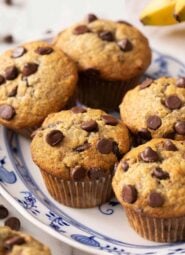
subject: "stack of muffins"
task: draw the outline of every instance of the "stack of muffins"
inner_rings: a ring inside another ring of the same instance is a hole
[[[185,141],[185,78],[172,78],[162,77],[157,80],[147,79],[140,83],[140,79],[151,62],[151,52],[147,39],[135,27],[124,21],[115,22],[107,20],[98,19],[94,14],[89,14],[84,21],[64,30],[56,37],[51,45],[44,42],[36,42],[28,43],[5,53],[0,58],[0,123],[11,129],[28,137],[32,133],[31,151],[33,160],[40,169],[47,188],[52,197],[64,205],[75,208],[88,208],[100,205],[108,201],[114,193],[124,208],[131,226],[144,238],[160,242],[172,242],[185,240]],[[118,110],[120,104],[121,121],[106,112]],[[76,106],[76,99],[80,102],[80,106]]]

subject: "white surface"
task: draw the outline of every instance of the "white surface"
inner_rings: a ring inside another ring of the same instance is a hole
[[[3,0],[0,0],[0,36],[10,33],[15,36],[17,43],[47,36],[44,32],[48,29],[52,29],[56,33],[68,25],[82,18],[87,12],[95,12],[99,16],[115,19],[115,20],[122,19],[127,16],[127,18],[138,25],[147,35],[150,39],[151,45],[166,53],[173,55],[184,61],[184,50],[185,28],[185,24],[178,25],[168,28],[143,28],[136,19],[137,16],[133,13],[137,13],[140,7],[139,5],[145,1],[131,0],[126,0],[127,9],[126,7],[125,9],[124,0],[19,0],[15,1],[17,6],[9,7],[2,4]],[[72,254],[72,249],[47,235],[37,229],[20,216],[24,230],[32,234],[52,248],[53,255],[65,255]],[[0,203],[6,204],[9,208],[13,215],[18,215],[14,208],[10,206],[0,197]],[[10,46],[4,45],[1,42],[0,47],[0,51],[1,51]],[[82,252],[74,251],[73,254],[83,254]]]

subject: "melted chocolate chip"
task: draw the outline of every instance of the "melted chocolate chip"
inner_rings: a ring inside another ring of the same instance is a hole
[[[148,163],[149,162],[154,162],[159,161],[159,157],[158,153],[151,148],[152,147],[146,147],[144,151],[140,153],[140,157],[143,161]]]
[[[103,31],[99,33],[99,37],[104,41],[106,41],[110,42],[114,41],[114,36],[112,32],[110,31]]]
[[[185,88],[185,77],[181,77],[177,79],[176,82],[176,86],[180,88]]]
[[[18,231],[20,230],[21,224],[19,219],[15,217],[11,217],[6,220],[4,225],[7,226],[13,230]]]
[[[55,146],[59,144],[59,143],[63,141],[64,137],[63,133],[61,131],[57,130],[53,130],[47,134],[46,138],[46,142],[51,146]]]
[[[169,140],[166,140],[163,145],[163,148],[168,151],[177,151],[177,148],[173,142]]]
[[[164,199],[160,193],[154,191],[149,194],[148,202],[149,206],[154,208],[157,207],[161,207],[164,203]]]
[[[2,39],[4,43],[10,44],[14,43],[14,39],[13,35],[9,34],[7,35],[5,35]]]
[[[27,51],[25,48],[20,46],[21,47],[17,47],[17,48],[13,50],[12,54],[12,58],[18,58],[24,55]]]
[[[1,118],[8,121],[9,120],[10,120],[14,117],[15,113],[15,109],[10,105],[6,104],[2,105],[0,105],[0,118]]]
[[[28,62],[30,63],[26,63],[23,68],[22,72],[23,76],[27,76],[26,77],[31,75],[37,72],[39,66],[37,65],[39,64]]]
[[[82,152],[90,148],[90,144],[86,142],[87,143],[81,144],[83,145],[78,146],[73,150],[77,152]]]
[[[71,175],[72,179],[76,181],[80,181],[84,179],[86,175],[86,170],[81,166],[77,166],[71,169]]]
[[[14,66],[10,66],[6,68],[5,71],[5,79],[8,80],[14,80],[16,77],[17,79],[17,77],[19,73],[18,69]]]
[[[115,142],[113,142],[113,152],[116,156],[119,161],[123,156],[123,152],[122,154],[121,151],[120,152],[119,147],[117,143]]]
[[[0,219],[5,219],[9,214],[8,209],[2,205],[0,205]]]
[[[130,204],[134,203],[137,199],[138,194],[136,189],[135,186],[131,185],[127,185],[123,187],[122,193],[122,197],[124,201]]]
[[[8,97],[12,97],[16,96],[17,92],[18,86],[16,86],[13,88],[12,89],[8,94]]]
[[[174,127],[176,132],[181,135],[185,135],[185,121],[178,121],[175,125]]]
[[[102,154],[108,154],[112,152],[113,152],[113,141],[111,139],[107,139],[103,138],[104,139],[99,140],[96,146],[97,150]]]
[[[26,243],[25,239],[24,238],[19,236],[14,236],[16,237],[11,237],[7,239],[4,243],[3,248],[4,248],[9,251],[11,251],[14,245],[21,245]]]
[[[153,82],[153,80],[149,78],[146,79],[141,83],[139,87],[141,88],[139,89],[144,89],[150,86]]]
[[[88,170],[88,177],[92,180],[96,180],[101,178],[105,176],[104,171],[102,169],[98,168],[92,168]]]
[[[97,122],[93,120],[88,120],[90,121],[86,121],[81,124],[81,128],[84,130],[88,132],[97,132],[98,130],[98,126]]]
[[[126,39],[124,39],[120,41],[119,40],[118,45],[119,47],[122,51],[127,52],[132,50],[133,49],[133,45],[130,40]]]
[[[175,95],[172,95],[168,97],[165,99],[165,106],[171,110],[179,109],[182,105],[182,102],[179,97]]]
[[[80,26],[75,27],[73,31],[74,36],[75,35],[79,35],[84,34],[90,32],[89,28],[87,26],[83,25],[78,25]]]
[[[164,171],[159,167],[157,167],[153,169],[152,173],[152,177],[156,177],[157,179],[164,180],[171,178],[170,177],[168,172]]]
[[[129,166],[128,162],[124,161],[122,161],[121,164],[121,166],[124,172],[128,171],[129,167]]]
[[[154,115],[153,116],[149,116],[147,120],[147,127],[153,130],[156,130],[161,126],[162,122],[160,118],[158,116]]]
[[[104,120],[105,124],[113,126],[116,126],[118,124],[118,120],[112,116],[110,115],[103,115],[102,118]]]
[[[89,15],[88,13],[87,20],[89,23],[94,21],[98,19],[97,16],[91,13]]]
[[[86,108],[76,106],[76,107],[71,108],[71,111],[76,114],[80,113],[84,113],[88,111],[85,109]]]
[[[3,85],[1,84],[5,83],[5,79],[1,74],[0,77],[0,85]]]
[[[53,48],[49,47],[39,47],[34,51],[37,53],[41,55],[48,55],[52,53],[53,52]]]

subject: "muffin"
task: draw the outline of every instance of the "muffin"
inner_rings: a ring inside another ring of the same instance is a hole
[[[35,42],[27,43],[13,50],[9,50],[0,56],[0,123],[7,127],[28,136],[32,130],[41,125],[42,122],[49,113],[58,111],[64,108],[74,93],[77,81],[77,67],[61,50],[52,46],[45,42],[39,41]]]
[[[133,149],[123,157],[118,166],[113,181],[113,188],[117,198],[124,208],[130,224],[133,229],[140,235],[145,238],[153,241],[162,242],[168,242],[185,241],[185,175],[185,141],[175,141],[162,138],[158,138],[152,140],[145,144]]]
[[[120,106],[121,117],[124,122],[129,128],[137,137],[139,141],[154,138],[168,138],[178,140],[185,140],[185,105],[184,107],[185,99],[185,78],[171,78],[163,77],[156,80],[147,79],[142,83],[134,89],[128,92],[125,96]]]
[[[51,253],[48,248],[30,236],[27,235],[23,233],[14,231],[7,227],[0,227],[0,255],[6,255],[4,254],[13,255],[19,255],[17,254],[24,255],[51,255]]]
[[[130,142],[128,131],[124,124],[118,120],[102,111],[88,108],[75,107],[70,110],[63,111],[51,114],[46,118],[41,127],[36,133],[32,141],[31,146],[32,157],[35,164],[39,167],[47,188],[52,197],[61,203],[70,207],[81,208],[89,208],[102,204],[110,199],[112,194],[111,182],[115,163],[121,158],[123,154],[129,150]]]
[[[117,22],[99,19],[94,15],[90,14],[86,20],[62,31],[54,40],[54,45],[62,49],[67,54],[77,63],[79,70],[78,96],[81,103],[93,108],[99,108],[107,110],[115,110],[121,102],[123,96],[127,90],[134,87],[138,81],[139,77],[145,72],[151,61],[151,51],[147,40],[141,32],[126,22],[121,21]]]

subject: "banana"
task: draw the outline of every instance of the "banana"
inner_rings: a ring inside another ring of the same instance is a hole
[[[141,13],[140,18],[141,22],[145,25],[152,25],[159,26],[170,25],[178,23],[174,16],[174,11],[177,0],[152,0]],[[185,0],[180,0],[183,2],[185,2]]]
[[[174,15],[177,21],[180,22],[185,21],[185,0],[177,0],[176,2]]]

